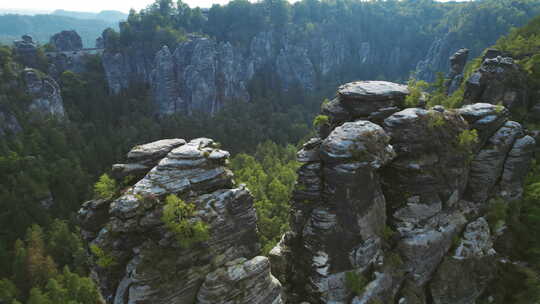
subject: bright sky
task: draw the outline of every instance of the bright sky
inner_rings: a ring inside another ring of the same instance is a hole
[[[77,11],[98,12],[104,10],[116,10],[128,13],[131,7],[139,10],[154,2],[154,0],[0,0],[0,9],[49,10],[61,9],[68,10]],[[214,3],[218,3],[223,4],[228,2],[228,0],[183,0],[192,7],[198,6],[203,7],[209,7]]]

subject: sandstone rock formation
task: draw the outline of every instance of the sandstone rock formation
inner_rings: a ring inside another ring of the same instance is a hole
[[[473,103],[482,102],[502,105],[507,108],[513,113],[525,112],[529,107],[529,91],[527,85],[527,75],[518,64],[514,63],[514,60],[501,52],[492,49],[485,53],[481,67],[473,73],[466,82],[465,86],[464,99],[465,103]]]
[[[298,180],[291,203],[290,230],[269,254],[272,272],[282,283],[292,304],[307,301],[312,304],[325,303],[473,303],[486,295],[486,287],[495,274],[494,262],[501,258],[495,245],[498,234],[492,231],[485,216],[493,198],[510,205],[522,195],[523,180],[529,167],[535,142],[518,122],[508,121],[509,112],[504,107],[486,103],[468,105],[460,109],[448,110],[440,106],[430,109],[411,108],[403,109],[403,100],[408,93],[405,87],[387,82],[354,82],[341,86],[335,99],[323,106],[322,113],[328,116],[327,123],[319,129],[319,137],[309,140],[298,153],[298,160],[303,163],[298,172]]]
[[[434,40],[431,44],[425,55],[416,65],[415,75],[417,79],[429,82],[435,81],[437,72],[447,71],[449,68],[449,63],[447,59],[460,48],[456,47],[457,41],[456,32],[450,32]]]
[[[115,199],[87,201],[79,212],[83,235],[90,243],[95,263],[93,267],[104,295],[108,303],[271,303],[275,304],[284,303],[281,285],[270,273],[270,265],[267,257],[257,256],[260,251],[256,223],[257,219],[253,203],[253,197],[244,185],[235,185],[232,174],[226,166],[229,153],[218,148],[211,139],[199,138],[187,142],[181,139],[164,140],[136,147],[128,153],[128,165],[115,165],[113,172],[120,172],[119,177],[131,176],[133,180]],[[185,215],[190,223],[206,223],[208,230],[208,237],[186,247],[179,243],[177,235],[165,226],[162,217],[165,198],[172,193],[194,206],[193,214]]]
[[[56,51],[64,52],[67,51],[77,51],[82,49],[83,47],[82,39],[81,38],[76,31],[72,30],[66,30],[59,33],[53,35],[50,40],[50,44],[54,47]]]
[[[63,102],[59,87],[55,80],[48,76],[34,69],[27,68],[23,70],[21,75],[24,81],[26,92],[31,96],[32,100],[29,106],[29,110],[37,113],[43,116],[51,116],[62,119],[67,117],[64,109]]]
[[[36,68],[38,67],[38,48],[37,43],[34,42],[32,36],[28,35],[23,35],[21,40],[14,41],[14,51],[17,56],[21,64],[27,67]]]
[[[459,49],[455,54],[450,57],[450,71],[446,78],[448,79],[446,84],[447,90],[447,94],[450,95],[458,89],[464,79],[463,71],[465,67],[469,53],[469,49]]]
[[[228,42],[217,42],[213,39],[191,36],[189,40],[174,46],[164,47],[154,53],[146,50],[136,42],[120,51],[106,45],[108,32],[104,32],[101,43],[106,49],[103,56],[103,64],[111,93],[116,94],[134,84],[142,83],[151,85],[157,113],[166,114],[177,112],[186,113],[197,111],[213,113],[230,101],[249,101],[248,84],[256,75],[272,76],[276,89],[289,90],[295,88],[301,88],[309,91],[317,88],[323,79],[334,81],[345,67],[349,69],[352,61],[356,65],[366,67],[358,70],[362,77],[376,77],[368,66],[385,67],[387,71],[396,71],[393,76],[400,77],[409,72],[421,57],[420,53],[408,51],[398,44],[392,48],[376,48],[376,42],[349,40],[341,33],[329,30],[321,35],[314,35],[300,41],[289,38],[293,35],[266,31],[258,33],[245,46],[234,46]]]

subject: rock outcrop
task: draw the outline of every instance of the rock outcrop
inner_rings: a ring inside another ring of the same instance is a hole
[[[453,55],[449,58],[450,62],[450,71],[446,78],[447,78],[447,82],[444,84],[447,88],[447,95],[450,95],[457,90],[460,86],[464,79],[463,71],[465,67],[469,53],[469,49],[460,49]]]
[[[529,93],[527,75],[518,64],[514,63],[514,60],[501,52],[492,49],[485,53],[481,66],[468,79],[465,84],[464,101],[467,103],[474,103],[481,102],[502,105],[510,110],[514,114],[525,113],[529,107]]]
[[[64,52],[67,51],[77,51],[82,49],[83,47],[82,39],[81,38],[76,31],[72,30],[67,30],[53,35],[50,40],[50,44],[54,47],[56,51]]]
[[[28,35],[23,35],[21,40],[14,41],[14,51],[18,58],[18,61],[24,66],[32,68],[38,68],[38,47],[36,42],[34,42],[32,36]]]
[[[270,273],[270,265],[267,257],[257,256],[260,252],[256,223],[257,219],[251,193],[242,185],[236,186],[226,165],[229,153],[218,148],[211,139],[200,138],[187,142],[181,139],[164,140],[136,147],[128,153],[128,164],[113,166],[113,172],[120,172],[117,177],[132,176],[131,186],[124,189],[116,199],[95,200],[85,203],[79,213],[83,235],[89,243],[94,259],[93,267],[104,295],[108,303],[261,303],[284,303],[281,285]],[[191,234],[180,234],[171,230],[163,218],[165,201],[171,199],[171,193],[180,198],[187,209],[171,209],[182,218],[184,225],[198,225],[206,228],[206,236],[189,242]]]
[[[324,303],[436,303],[444,304],[473,303],[485,295],[486,287],[495,274],[494,262],[501,258],[494,243],[498,235],[491,230],[485,216],[493,198],[509,205],[521,197],[524,179],[530,163],[535,142],[517,122],[508,121],[509,112],[504,107],[486,103],[468,105],[460,109],[448,110],[440,106],[430,109],[410,108],[404,109],[403,100],[408,93],[406,87],[386,82],[354,82],[341,86],[335,99],[323,106],[322,114],[329,116],[316,137],[307,142],[298,153],[298,160],[303,164],[298,171],[298,180],[291,203],[290,230],[270,253],[272,272],[282,283],[293,304],[305,301],[313,304]]]
[[[29,106],[29,110],[37,113],[42,116],[50,116],[61,119],[66,118],[66,114],[64,109],[62,96],[61,95],[60,88],[54,79],[35,69],[26,68],[22,72],[21,76],[24,81],[26,91],[30,96],[32,100]]]

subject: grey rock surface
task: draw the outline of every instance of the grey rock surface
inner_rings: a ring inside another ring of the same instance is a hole
[[[453,256],[446,257],[439,267],[430,285],[430,288],[434,303],[441,304],[471,304],[475,303],[477,298],[482,294],[495,274],[494,261],[495,252],[488,222],[482,217],[481,217],[467,225]]]
[[[475,201],[485,201],[490,195],[494,187],[498,181],[503,171],[506,158],[516,139],[524,135],[521,125],[516,122],[510,121],[504,124],[499,130],[489,138],[487,142],[473,159],[471,163],[471,169],[469,175],[469,180],[467,192],[469,197]]]
[[[203,284],[197,295],[197,303],[204,304],[225,304],[230,303],[249,304],[253,303],[284,304],[285,302],[281,294],[281,285],[278,280],[270,274],[270,264],[267,257],[257,256],[250,260],[242,258],[226,263],[224,267],[218,269],[207,275]]]
[[[471,304],[476,302],[494,277],[496,269],[493,265],[498,253],[492,248],[500,234],[493,234],[485,216],[492,198],[508,204],[521,196],[523,189],[523,173],[527,172],[535,142],[518,123],[508,120],[509,112],[505,107],[486,103],[471,104],[458,109],[433,108],[429,110],[417,108],[400,109],[405,92],[397,89],[397,96],[388,94],[389,90],[374,90],[371,97],[352,83],[339,88],[338,97],[322,106],[321,113],[328,116],[328,129],[302,146],[297,156],[302,165],[298,170],[298,180],[291,199],[290,230],[270,253],[273,274],[280,280],[290,301],[294,303],[406,303]],[[356,117],[354,110],[346,106],[346,96],[351,101],[370,103],[369,117],[387,110],[388,104],[380,103],[376,106],[377,101],[390,101],[395,108],[379,124]],[[351,276],[363,285],[359,290],[351,286]]]
[[[463,71],[465,67],[469,53],[469,49],[463,49],[458,50],[455,54],[450,57],[450,71],[446,78],[447,78],[447,82],[445,84],[447,88],[447,94],[450,95],[457,90],[460,86],[464,79]]]
[[[212,139],[200,138],[187,142],[181,139],[163,140],[135,147],[128,154],[128,161],[152,167],[147,174],[117,197],[109,200],[96,200],[85,203],[79,213],[83,236],[90,242],[94,260],[92,267],[97,276],[103,294],[108,303],[232,303],[284,303],[281,285],[277,279],[270,274],[270,265],[266,257],[257,256],[260,251],[256,224],[257,218],[253,203],[253,198],[244,185],[235,186],[232,181],[232,175],[224,166],[230,153],[215,148]],[[175,194],[188,204],[193,204],[194,211],[185,219],[193,223],[205,223],[209,236],[184,248],[178,241],[178,236],[165,226],[162,217],[165,198],[171,194]],[[99,261],[105,254],[112,262],[106,265]],[[102,255],[96,254],[96,247],[103,251]]]
[[[14,51],[16,55],[18,55],[20,61],[23,66],[33,68],[38,68],[38,47],[37,43],[33,40],[32,36],[26,34],[21,37],[21,40],[14,41]]]
[[[129,151],[127,155],[127,163],[123,164],[114,164],[112,168],[112,173],[115,178],[120,179],[129,176],[131,176],[135,178],[144,176],[149,171],[158,164],[159,161],[163,158],[173,149],[186,143],[184,139],[163,139],[165,140],[160,140],[150,143],[136,146]]]
[[[50,44],[54,47],[56,51],[77,51],[82,49],[83,47],[82,39],[81,38],[76,31],[72,30],[66,30],[59,33],[54,34],[50,40]]]
[[[338,94],[346,99],[371,100],[377,100],[394,99],[406,96],[409,92],[406,86],[386,81],[360,81],[358,82],[353,82],[342,85],[338,89]]]
[[[31,97],[32,101],[28,109],[37,113],[43,116],[50,116],[61,119],[67,118],[64,108],[60,88],[54,79],[34,69],[27,68],[22,71],[22,78],[24,79],[26,91]]]
[[[507,108],[513,113],[517,113],[529,107],[528,101],[529,97],[529,93],[527,85],[526,74],[520,66],[510,57],[502,57],[500,55],[494,58],[485,58],[478,70],[474,71],[465,84],[464,99],[465,103],[476,103],[481,102],[495,104],[500,104]]]

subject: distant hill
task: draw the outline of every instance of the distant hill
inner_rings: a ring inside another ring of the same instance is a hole
[[[112,22],[116,23],[127,18],[127,14],[123,13],[119,11],[109,10],[102,11],[98,13],[88,12],[69,11],[58,9],[51,13],[53,15],[71,17],[79,19],[94,19],[103,20],[108,22]]]
[[[26,9],[6,8],[0,8],[0,15],[9,14],[15,14],[30,15],[43,14],[47,14],[51,13],[51,10],[35,9]]]
[[[35,40],[42,44],[47,43],[52,35],[63,30],[74,30],[78,32],[83,41],[84,47],[94,47],[96,38],[100,36],[103,30],[109,27],[118,28],[118,24],[121,12],[107,11],[99,13],[95,13],[96,19],[68,17],[57,14],[41,14],[32,16],[28,15],[10,14],[0,15],[0,43],[5,44],[10,44],[24,34],[29,34],[33,36]],[[62,11],[67,13],[80,14],[76,12],[70,12]],[[85,13],[79,13],[84,15]]]

